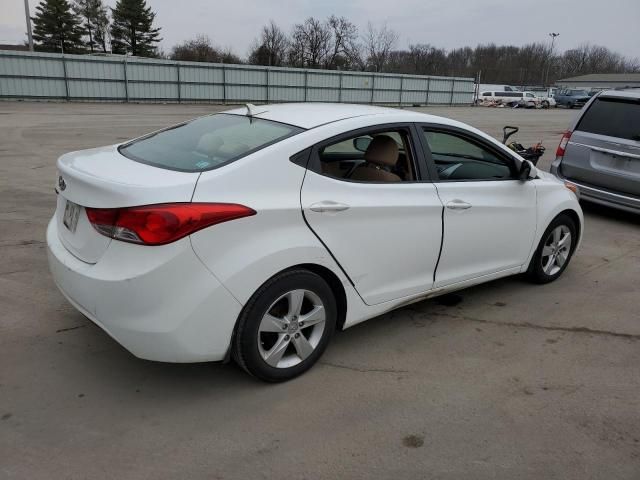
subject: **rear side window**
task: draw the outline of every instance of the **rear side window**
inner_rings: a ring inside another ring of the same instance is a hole
[[[301,128],[268,120],[229,114],[217,114],[196,119],[147,136],[120,147],[119,151],[125,156],[139,162],[166,169],[188,172],[199,172],[213,169],[238,159],[302,131]]]
[[[596,99],[582,117],[576,129],[580,131],[632,140],[640,141],[640,100],[632,100],[601,97]]]

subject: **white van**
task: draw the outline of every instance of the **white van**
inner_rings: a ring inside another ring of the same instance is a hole
[[[518,105],[528,108],[535,108],[541,105],[542,99],[538,97],[532,92],[510,91],[481,91],[479,94],[478,101],[482,103],[500,103],[511,106]]]

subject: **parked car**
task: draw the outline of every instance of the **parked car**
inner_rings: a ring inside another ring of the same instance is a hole
[[[48,258],[53,279],[69,302],[139,358],[171,362],[221,361],[232,358],[248,372],[266,381],[283,381],[304,372],[318,360],[334,332],[408,304],[501,277],[523,273],[536,282],[552,282],[564,272],[581,239],[584,219],[573,187],[540,170],[486,134],[460,122],[415,112],[345,104],[283,104],[235,109],[197,119],[118,145],[70,153],[58,158],[57,209],[47,229]]]
[[[563,136],[556,153],[556,158],[551,167],[551,172],[562,179],[567,179],[579,186],[582,199],[629,211],[640,212],[640,89],[604,91],[593,97]]]
[[[535,108],[539,105],[541,105],[541,99],[531,92],[507,91],[485,91],[480,93],[479,100],[485,102],[489,101],[500,102],[507,105],[519,105],[528,108]]]
[[[568,108],[572,108],[577,107],[582,108],[591,98],[589,94],[586,90],[574,89],[565,89],[563,90],[559,90],[554,94],[554,98],[557,104]]]

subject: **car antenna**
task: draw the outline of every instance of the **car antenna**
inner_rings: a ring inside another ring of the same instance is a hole
[[[256,106],[250,103],[246,103],[245,106],[247,110],[246,115],[247,116],[251,119],[255,116],[259,114],[263,113],[267,111],[266,109],[260,110],[258,110]]]

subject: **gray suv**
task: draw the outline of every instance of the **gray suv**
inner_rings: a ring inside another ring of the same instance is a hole
[[[640,89],[606,90],[594,96],[580,113],[569,130],[563,136],[556,153],[556,157],[551,166],[551,172],[559,178],[568,180],[578,186],[581,199],[633,212],[640,213]]]

